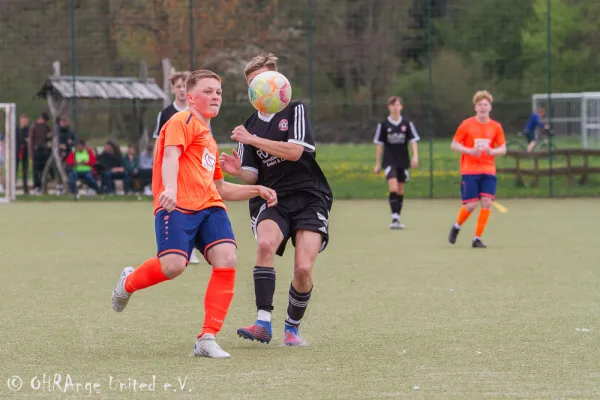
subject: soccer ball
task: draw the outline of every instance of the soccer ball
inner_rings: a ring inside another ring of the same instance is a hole
[[[251,82],[249,86],[248,93],[250,101],[255,109],[266,114],[274,114],[281,111],[288,105],[291,100],[292,91],[291,86],[287,78],[281,73],[274,71],[266,71],[256,76]]]

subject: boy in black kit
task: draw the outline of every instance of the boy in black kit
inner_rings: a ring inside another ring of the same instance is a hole
[[[389,186],[389,200],[392,216],[392,222],[389,227],[393,229],[404,229],[406,225],[400,224],[400,216],[403,204],[405,183],[409,181],[409,167],[418,167],[418,151],[417,142],[420,138],[413,123],[405,119],[400,115],[404,104],[399,96],[391,96],[387,103],[390,114],[387,118],[378,124],[373,142],[377,145],[376,156],[375,173],[379,174],[382,168],[382,153],[383,155],[383,169]],[[412,158],[410,160],[408,146],[410,142]]]
[[[333,202],[331,189],[315,158],[315,143],[305,105],[298,101],[292,101],[285,109],[275,114],[267,115],[257,112],[251,115],[242,126],[233,129],[232,139],[239,142],[238,152],[233,151],[233,155],[221,154],[222,169],[249,184],[267,185],[278,193],[278,206],[268,208],[260,198],[251,199],[249,204],[252,228],[258,243],[256,265],[253,272],[258,316],[254,325],[238,329],[238,335],[244,338],[269,343],[272,337],[271,316],[275,286],[274,258],[276,254],[282,256],[289,238],[295,247],[294,275],[289,291],[289,300],[284,332],[284,343],[293,347],[304,343],[298,332],[298,328],[307,307],[313,288],[312,269],[318,253],[324,250],[329,240],[329,215]],[[259,74],[266,71],[277,71],[276,56],[256,56],[246,67],[245,74],[248,84]]]

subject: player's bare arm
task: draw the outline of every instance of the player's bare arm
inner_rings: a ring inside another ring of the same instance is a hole
[[[170,212],[175,208],[177,195],[177,179],[179,168],[179,157],[181,156],[182,150],[177,146],[167,146],[164,152],[162,170],[162,177],[165,189],[159,196],[159,204],[169,212]]]
[[[459,153],[464,154],[476,156],[480,156],[481,154],[481,150],[476,148],[471,148],[464,146],[464,145],[453,140],[451,144],[451,149]]]
[[[218,191],[223,200],[230,201],[239,201],[248,200],[257,196],[259,196],[267,201],[268,208],[277,205],[277,196],[275,191],[260,185],[240,185],[227,182],[221,179],[214,182]]]
[[[412,139],[410,143],[412,155],[411,162],[411,167],[414,168],[418,167],[418,161],[419,163],[418,154],[418,148],[417,141]]]
[[[506,144],[504,144],[500,146],[495,148],[487,148],[486,151],[488,155],[495,156],[501,156],[506,154],[507,150]]]
[[[304,146],[294,143],[268,140],[251,134],[243,125],[240,125],[235,128],[232,133],[231,139],[241,143],[250,145],[282,159],[290,161],[296,161],[300,159],[304,150]]]
[[[384,147],[383,144],[377,144],[376,147],[376,161],[374,169],[375,174],[379,174],[381,170],[381,159]]]
[[[241,168],[241,159],[238,152],[234,148],[232,151],[232,155],[223,152],[220,156],[219,161],[223,170],[224,171],[229,174],[240,179],[247,184],[252,185],[256,183],[258,179],[258,174],[254,171]]]

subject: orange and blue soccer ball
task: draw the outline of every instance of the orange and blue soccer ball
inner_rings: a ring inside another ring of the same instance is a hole
[[[266,71],[256,76],[251,82],[249,86],[248,93],[250,101],[255,109],[266,114],[274,114],[282,110],[288,105],[291,100],[292,92],[291,86],[287,78],[281,73],[274,71]]]

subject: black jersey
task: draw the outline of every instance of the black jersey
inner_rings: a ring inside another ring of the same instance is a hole
[[[307,117],[305,105],[298,101],[292,101],[284,110],[266,117],[255,111],[243,124],[250,133],[268,140],[295,143],[304,146],[304,150],[299,160],[295,161],[284,160],[249,145],[239,144],[238,152],[242,160],[242,168],[256,172],[258,176],[257,184],[271,188],[276,191],[279,198],[302,193],[306,193],[328,198],[327,201],[331,201],[332,193],[328,183],[316,160],[315,143],[309,118]]]
[[[175,102],[174,102],[159,112],[157,119],[157,124],[154,132],[153,133],[153,139],[157,139],[159,135],[161,130],[168,120],[179,111],[185,111],[185,109],[181,109],[176,106]]]
[[[383,164],[384,167],[390,166],[396,168],[406,169],[410,168],[410,161],[408,147],[408,143],[412,141],[418,141],[420,138],[413,123],[403,118],[398,121],[394,121],[389,117],[378,124],[374,139],[374,143],[384,145]]]

